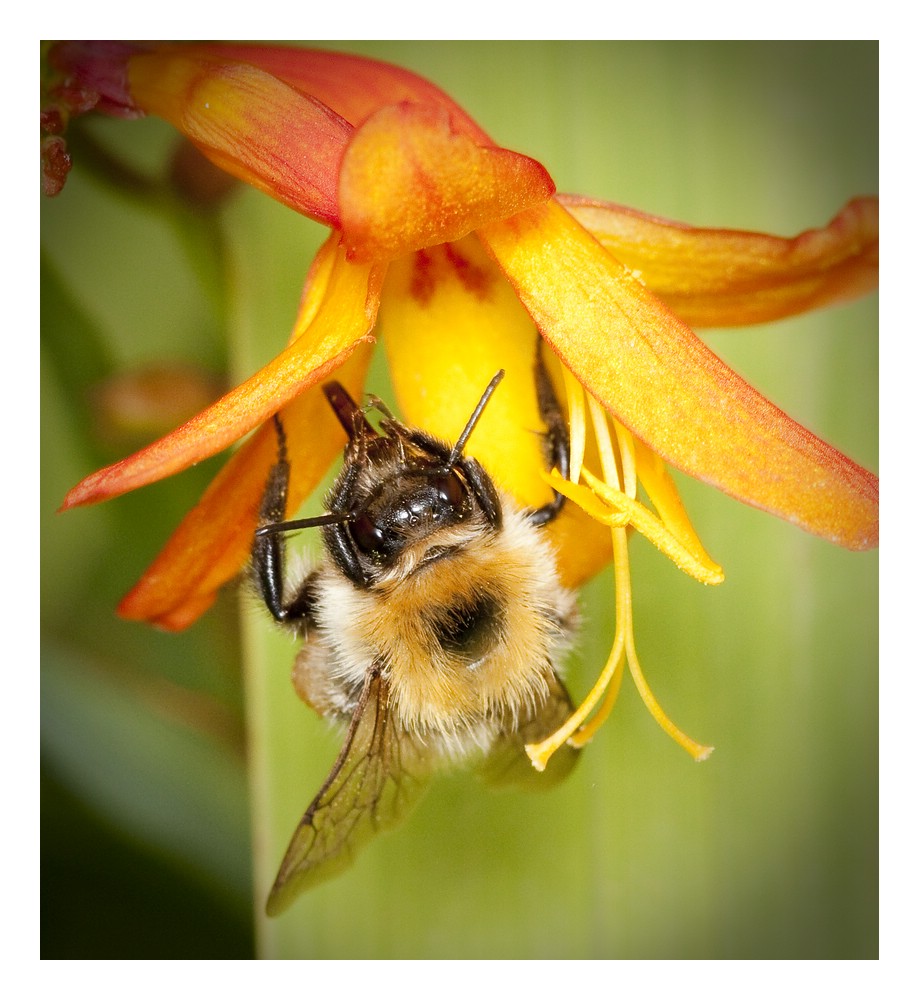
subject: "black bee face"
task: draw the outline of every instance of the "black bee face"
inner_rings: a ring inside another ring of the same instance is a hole
[[[455,471],[435,467],[429,470],[404,471],[379,484],[363,508],[346,526],[357,550],[379,564],[389,564],[408,544],[422,540],[439,529],[456,523],[467,517],[474,504],[469,489]]]
[[[494,529],[500,526],[500,503],[490,478],[474,460],[455,455],[445,444],[417,430],[411,430],[391,418],[382,422],[383,433],[368,439],[368,427],[360,414],[346,456],[345,465],[328,499],[329,511],[344,515],[342,522],[325,526],[325,544],[339,568],[357,587],[369,586],[396,564],[405,551],[427,541],[425,548],[439,549],[436,535],[473,519],[480,528]]]

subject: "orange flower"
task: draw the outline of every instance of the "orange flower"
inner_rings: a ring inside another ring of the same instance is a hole
[[[218,166],[333,230],[311,268],[288,347],[263,369],[167,437],[80,482],[66,497],[64,508],[107,499],[180,471],[256,430],[235,454],[119,609],[123,615],[177,630],[196,620],[248,558],[259,498],[276,448],[268,417],[281,411],[293,455],[292,508],[311,492],[342,447],[342,436],[318,388],[333,372],[355,396],[361,394],[373,336],[382,331],[404,419],[444,438],[455,437],[467,417],[468,403],[499,367],[508,372],[469,448],[522,503],[539,505],[547,496],[531,367],[537,329],[546,344],[560,392],[567,399],[574,458],[569,482],[551,481],[573,501],[551,526],[565,583],[580,584],[616,554],[617,622],[613,653],[594,691],[563,731],[530,752],[538,767],[565,738],[584,743],[612,705],[626,661],[655,717],[697,758],[707,752],[666,720],[640,675],[632,634],[626,531],[633,527],[703,583],[718,583],[723,574],[698,542],[665,467],[670,465],[840,545],[860,550],[878,545],[878,480],[789,418],[720,361],[689,328],[764,322],[858,295],[877,286],[877,199],[855,199],[826,228],[789,239],[739,231],[695,229],[603,203],[559,195],[541,164],[496,145],[447,95],[414,74],[373,60],[334,53],[258,46],[89,43],[56,46],[52,59],[69,76],[60,101],[76,113],[89,107],[126,116],[154,113],[174,124]],[[654,509],[639,501],[640,482]]]

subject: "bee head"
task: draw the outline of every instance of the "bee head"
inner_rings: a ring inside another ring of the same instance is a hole
[[[478,462],[462,455],[462,450],[484,408],[503,375],[500,371],[491,381],[455,445],[451,447],[425,433],[399,423],[378,403],[384,414],[379,434],[340,384],[330,382],[323,390],[349,437],[344,466],[328,499],[323,531],[327,550],[343,573],[357,586],[370,586],[412,550],[412,565],[423,564],[445,556],[458,544],[454,528],[469,521],[478,530],[500,528],[502,510],[494,484]]]
[[[361,508],[352,512],[347,528],[359,552],[380,563],[386,563],[399,554],[407,544],[421,540],[441,528],[464,520],[475,506],[469,487],[454,470],[435,467],[430,469],[409,470],[383,481]]]

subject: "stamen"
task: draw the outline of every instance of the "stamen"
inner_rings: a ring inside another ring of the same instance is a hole
[[[572,740],[573,745],[581,745],[573,738],[576,730],[583,724],[608,689],[616,688],[617,693],[621,683],[625,646],[625,635],[620,626],[621,618],[619,614],[619,589],[617,585],[617,624],[613,647],[605,665],[593,687],[585,699],[560,728],[538,744],[528,744],[525,749],[537,771],[544,770],[553,753],[568,740]],[[607,415],[592,396],[587,395],[587,401],[605,475],[613,476],[618,483],[618,470],[608,426]],[[569,487],[574,486],[553,471],[552,480]],[[570,401],[578,398],[579,393],[566,382]],[[583,422],[583,390],[580,390],[579,413]],[[570,405],[570,411],[574,410],[576,406]]]
[[[629,510],[615,511],[590,488],[586,486],[576,485],[571,481],[564,479],[554,468],[551,473],[543,473],[542,477],[551,488],[569,499],[593,519],[610,527],[627,526],[631,517]],[[582,469],[582,477],[586,470]]]
[[[619,450],[622,475],[622,487],[625,494],[634,501],[637,496],[637,478],[635,456],[635,442],[632,434],[628,431],[617,421],[613,420],[613,425]]]
[[[627,633],[631,633],[632,625],[631,589],[627,561],[625,565],[624,584],[620,576],[618,559],[615,566],[615,578],[616,628],[610,660],[616,657],[616,668],[612,674],[602,702],[593,718],[583,724],[570,738],[570,744],[578,749],[589,743],[610,714],[618,699],[624,673],[622,669],[626,656],[628,645]],[[613,537],[614,557],[616,559],[617,536],[626,534],[624,529],[614,529],[612,533]]]
[[[586,698],[559,729],[538,744],[529,744],[525,748],[535,768],[542,771],[554,752],[566,742],[580,748],[590,741],[611,712],[620,693],[625,661],[646,708],[661,728],[697,761],[705,760],[714,749],[690,738],[671,721],[655,698],[643,674],[637,654],[634,637],[627,525],[631,525],[667,554],[681,569],[705,583],[718,583],[724,578],[720,567],[707,556],[687,518],[662,461],[605,412],[597,400],[587,393],[587,403],[600,457],[602,481],[582,466],[585,443],[584,391],[567,370],[563,368],[568,399],[572,446],[571,479],[566,481],[554,470],[548,478],[553,487],[596,519],[611,526],[616,594],[616,627],[612,649],[603,670]],[[637,486],[640,479],[661,516],[655,515],[637,500]],[[610,434],[610,420],[615,434],[615,445]],[[582,475],[587,486],[577,484]]]
[[[568,740],[575,746],[580,746],[575,733],[582,725],[618,675],[618,680],[615,686],[617,691],[621,683],[625,644],[623,635],[617,630],[612,650],[606,663],[589,694],[563,725],[540,743],[526,745],[525,749],[536,771],[543,771],[552,755]]]
[[[647,709],[660,727],[698,762],[707,759],[715,747],[702,745],[685,734],[669,719],[655,698],[643,674],[637,655],[632,624],[630,578],[628,566],[628,552],[626,531],[622,529],[614,529],[613,538],[617,593],[623,587],[629,592],[628,607],[628,622],[624,624],[626,653],[632,678]],[[605,717],[605,713],[591,729],[590,736]],[[601,706],[601,713],[605,706]]]
[[[589,470],[583,469],[582,475],[587,485],[600,499],[611,507],[614,514],[627,514],[629,523],[650,541],[683,571],[701,583],[714,584],[722,582],[724,577],[721,567],[711,561],[702,550],[700,559],[698,552],[690,551],[668,528],[663,521],[642,504],[626,496],[591,474]],[[572,497],[576,504],[578,498]]]
[[[595,435],[600,455],[601,467],[604,479],[607,484],[621,492],[623,487],[620,467],[615,454],[609,431],[609,422],[606,412],[593,396],[588,395],[588,404],[590,411]]]
[[[568,368],[561,365],[568,404],[569,430],[569,458],[570,480],[575,483],[579,481],[584,459],[586,444],[586,426],[584,398],[585,394],[583,388]]]
[[[616,656],[616,667],[596,715],[582,726],[571,738],[572,746],[581,747],[587,744],[612,711],[618,698],[624,672],[621,668],[630,646],[634,647],[631,586],[625,525],[616,525],[612,530],[615,582],[615,613],[616,629],[611,657]],[[633,501],[637,494],[637,484],[631,435],[616,421],[611,420],[616,436],[618,462],[614,457],[609,432],[609,418],[597,401],[590,397],[592,416],[600,447],[601,465],[605,481],[610,484],[614,478],[626,495]]]

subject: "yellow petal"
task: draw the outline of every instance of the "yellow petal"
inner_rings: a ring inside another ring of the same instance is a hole
[[[388,358],[395,396],[405,420],[449,442],[458,438],[489,380],[501,368],[507,373],[485,410],[465,451],[480,460],[499,482],[522,503],[537,506],[552,498],[540,475],[546,468],[539,435],[544,429],[535,398],[534,366],[539,338],[534,325],[497,269],[472,236],[458,243],[430,248],[394,261],[389,267],[381,300],[379,324]]]
[[[489,403],[465,450],[482,463],[500,487],[513,495],[519,504],[536,508],[552,498],[543,476],[547,466],[540,436],[545,430],[537,405],[533,367],[539,338],[534,326],[509,285],[473,236],[455,244],[431,248],[392,262],[387,273],[380,311],[380,326],[389,361],[396,398],[404,419],[447,441],[454,441],[465,425],[484,388],[496,371],[503,368],[507,374]],[[564,583],[574,587],[608,563],[611,547],[608,530],[567,504],[559,517],[546,528],[560,553],[560,569]]]
[[[318,268],[326,282],[323,297],[307,330],[259,372],[169,435],[125,459],[87,477],[69,492],[61,509],[102,501],[162,479],[218,452],[253,429],[307,389],[318,384],[343,363],[359,342],[367,340],[375,320],[384,270],[381,266],[356,264],[347,260],[343,251],[328,242],[321,253],[329,262],[328,269]]]
[[[838,544],[857,549],[874,547],[878,540],[878,479],[782,413],[715,356],[674,314],[553,200],[514,218],[482,227],[478,234],[512,282],[520,299],[562,361],[611,414],[669,463],[747,503],[762,508]]]
[[[638,478],[658,513],[663,525],[695,564],[701,568],[700,572],[693,575],[703,583],[720,583],[725,578],[722,569],[706,552],[687,515],[674,482],[661,458],[638,439],[634,439],[635,459]]]
[[[773,320],[860,296],[878,287],[879,208],[877,198],[857,198],[848,203],[827,226],[787,239],[765,234],[725,229],[695,228],[608,203],[561,195],[558,201],[618,259],[692,327],[708,327],[742,325]]]
[[[382,108],[357,130],[343,158],[339,189],[339,207],[344,241],[359,259],[389,259],[417,249],[456,240],[471,232],[484,221],[506,217],[549,198],[555,187],[545,169],[532,159],[504,149],[482,145],[455,128],[448,112],[442,107],[403,103]]]

